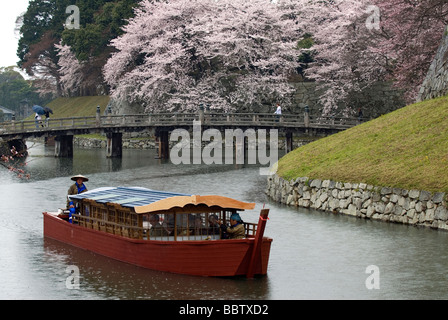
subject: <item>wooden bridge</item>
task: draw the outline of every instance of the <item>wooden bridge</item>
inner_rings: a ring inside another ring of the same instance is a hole
[[[276,129],[286,137],[286,143],[287,151],[292,150],[292,142],[294,134],[306,134],[313,135],[321,133],[326,135],[350,128],[360,123],[360,119],[354,118],[341,118],[323,117],[313,118],[306,112],[303,116],[288,114],[278,116],[274,114],[252,113],[174,113],[141,114],[129,115],[111,115],[101,116],[98,109],[96,116],[82,117],[42,119],[39,123],[33,120],[29,121],[11,121],[0,124],[0,138],[10,141],[15,140],[25,140],[31,137],[55,137],[55,157],[73,157],[73,139],[75,135],[95,133],[105,134],[107,138],[107,157],[120,157],[122,153],[122,134],[126,132],[134,132],[149,131],[154,133],[159,146],[159,156],[166,159],[169,155],[169,133],[178,128],[192,130],[194,121],[200,121],[203,130],[213,128],[222,131],[229,129]]]

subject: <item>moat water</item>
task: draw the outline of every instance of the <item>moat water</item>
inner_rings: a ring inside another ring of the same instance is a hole
[[[258,167],[238,165],[178,165],[155,159],[155,150],[124,150],[123,159],[106,159],[105,150],[76,149],[73,159],[54,159],[54,149],[37,143],[30,150],[27,169],[31,179],[20,179],[1,167],[0,206],[0,299],[140,299],[177,300],[181,299],[214,300],[218,299],[233,300],[372,299],[448,299],[448,233],[444,232],[335,215],[327,213],[287,207],[273,202],[265,196],[266,176],[260,176]],[[43,237],[43,211],[52,211],[64,206],[71,175],[81,173],[91,179],[86,185],[90,189],[106,186],[136,186],[194,194],[217,194],[257,203],[255,210],[242,213],[243,220],[257,221],[259,210],[264,206],[271,209],[265,234],[273,239],[267,276],[250,280],[243,278],[229,279],[178,275],[144,269],[113,260]],[[68,266],[76,266],[79,270],[79,289],[72,290],[66,286]]]

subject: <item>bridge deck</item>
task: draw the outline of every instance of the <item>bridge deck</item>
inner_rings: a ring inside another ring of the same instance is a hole
[[[203,127],[215,127],[219,129],[228,128],[268,128],[284,130],[304,129],[345,130],[360,123],[358,118],[341,118],[319,117],[314,118],[288,114],[284,114],[279,118],[275,114],[215,113],[206,113],[202,115],[195,113],[160,113],[155,114],[114,115],[102,116],[79,117],[43,119],[39,123],[33,120],[29,121],[13,121],[0,123],[0,137],[9,138],[14,136],[37,137],[44,135],[59,135],[76,131],[76,134],[95,132],[99,130],[113,129],[131,131],[137,131],[143,128],[165,128],[169,130],[178,127],[193,127],[193,121],[200,121]]]

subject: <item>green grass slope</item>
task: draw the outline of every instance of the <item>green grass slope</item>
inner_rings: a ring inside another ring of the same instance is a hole
[[[362,182],[378,186],[385,186],[409,189],[417,189],[430,191],[448,192],[448,96],[408,106],[361,125],[303,146],[284,156],[279,162],[279,168],[277,174],[288,180],[300,177],[307,177],[315,179],[328,179],[336,181],[358,183]]]
[[[54,113],[50,118],[65,118],[74,117],[95,116],[96,112],[97,106],[100,106],[101,112],[103,114],[110,100],[110,96],[87,96],[83,97],[63,98],[57,98],[45,106],[47,106],[52,109]],[[27,119],[28,120],[34,120],[34,113]]]

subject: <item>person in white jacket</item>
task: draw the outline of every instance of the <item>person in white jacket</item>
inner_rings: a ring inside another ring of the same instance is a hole
[[[273,113],[277,115],[276,118],[277,116],[276,122],[279,122],[279,120],[281,116],[282,113],[280,104],[278,102],[277,104],[277,108],[275,112]]]

